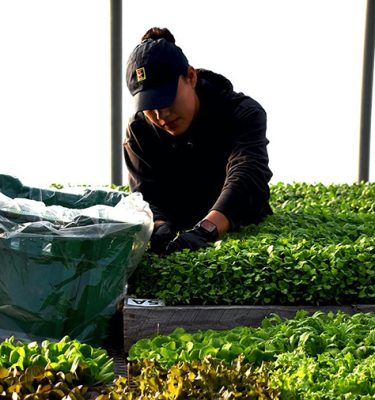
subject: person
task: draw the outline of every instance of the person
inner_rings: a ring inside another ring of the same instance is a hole
[[[221,75],[208,70],[193,68],[168,29],[155,27],[148,30],[130,55],[127,63],[126,78],[128,88],[134,99],[135,113],[129,120],[124,143],[124,155],[129,177],[129,185],[132,192],[141,192],[153,212],[154,227],[150,242],[150,250],[160,255],[164,255],[187,248],[193,250],[208,246],[209,242],[216,241],[224,232],[237,230],[242,225],[257,224],[273,212],[269,204],[270,193],[268,184],[272,176],[267,149],[266,126],[266,112],[258,102],[242,93],[235,92],[230,81]],[[245,74],[245,70],[238,69],[238,73]]]

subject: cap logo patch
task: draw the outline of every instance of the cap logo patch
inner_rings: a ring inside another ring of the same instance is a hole
[[[136,69],[137,82],[140,82],[145,80],[146,79],[146,75],[145,68],[143,67],[141,67]]]

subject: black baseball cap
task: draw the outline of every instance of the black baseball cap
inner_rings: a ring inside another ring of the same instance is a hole
[[[152,39],[143,40],[133,51],[128,59],[126,75],[127,85],[135,101],[135,108],[136,112],[146,110],[160,109],[167,107],[173,103],[176,95],[179,77],[186,74],[189,64],[187,59],[180,48],[170,41],[162,38],[156,40]]]

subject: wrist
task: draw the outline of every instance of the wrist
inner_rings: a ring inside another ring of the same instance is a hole
[[[217,210],[210,210],[210,211],[205,218],[209,219],[209,220],[215,224],[218,230],[219,235],[220,235],[226,232],[230,229],[230,222],[228,218],[221,212]]]
[[[167,223],[167,221],[161,220],[155,220],[154,223],[154,227],[157,228],[161,225],[165,223]]]

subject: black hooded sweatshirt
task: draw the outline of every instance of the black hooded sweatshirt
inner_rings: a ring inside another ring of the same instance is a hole
[[[260,104],[242,93],[234,93],[232,83],[221,75],[203,69],[197,70],[198,76],[196,91],[200,101],[200,108],[198,114],[187,131],[179,136],[174,136],[156,127],[140,111],[129,120],[124,145],[124,154],[129,176],[129,184],[132,192],[141,192],[153,211],[155,220],[169,221],[178,229],[190,229],[211,210],[218,210],[230,220],[232,231],[242,225],[260,222],[266,215],[273,214],[269,205],[269,188],[268,183],[272,176],[268,163],[266,131],[266,113]]]

